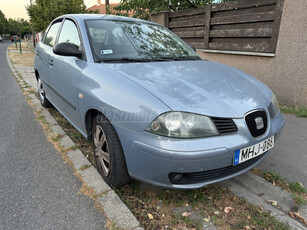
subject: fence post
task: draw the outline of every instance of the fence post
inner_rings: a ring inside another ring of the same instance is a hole
[[[164,12],[164,26],[167,28],[169,28],[169,12]]]
[[[209,49],[209,45],[210,31],[210,27],[211,11],[211,5],[207,6],[206,5],[205,18],[204,35],[204,43],[205,49]]]
[[[158,14],[151,14],[150,17],[150,21],[153,22],[157,23],[167,28],[169,28],[169,13],[168,11],[164,11]]]
[[[21,38],[19,38],[19,43],[20,49],[20,53],[22,53]]]
[[[284,0],[277,0],[276,3],[276,7],[274,20],[273,25],[271,41],[270,46],[270,52],[275,53],[276,51],[277,44],[279,33],[280,25],[281,21],[281,17],[282,13]]]

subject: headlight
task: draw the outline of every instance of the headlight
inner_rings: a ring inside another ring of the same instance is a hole
[[[146,131],[156,134],[164,136],[180,138],[195,138],[212,136],[219,135],[219,134],[215,126],[209,117],[205,116],[199,115],[183,112],[169,112],[164,114],[163,114],[158,117],[147,127]]]
[[[273,92],[272,100],[271,98],[271,102],[273,109],[273,111],[272,118],[276,117],[279,113],[280,112],[279,107],[279,105],[276,97],[274,93]]]

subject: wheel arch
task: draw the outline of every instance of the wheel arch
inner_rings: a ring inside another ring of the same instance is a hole
[[[35,69],[35,76],[37,81],[38,81],[39,75],[38,71],[39,70]]]
[[[88,140],[92,141],[92,128],[94,120],[99,114],[101,114],[105,116],[105,115],[100,112],[99,110],[95,109],[90,109],[86,112],[85,119],[85,126],[87,137]]]

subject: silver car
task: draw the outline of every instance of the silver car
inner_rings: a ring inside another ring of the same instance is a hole
[[[277,99],[269,88],[260,81],[234,68],[221,64],[201,59],[193,49],[169,30],[157,24],[146,21],[124,17],[97,15],[64,15],[54,20],[47,29],[45,35],[36,48],[35,71],[42,105],[48,107],[52,105],[60,111],[82,135],[92,141],[97,167],[105,181],[114,187],[124,185],[131,178],[164,187],[187,189],[196,188],[230,178],[245,172],[255,166],[266,157],[274,146],[284,125],[284,120],[279,110]]]

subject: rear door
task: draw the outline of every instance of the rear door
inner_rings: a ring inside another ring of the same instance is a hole
[[[49,62],[50,66],[49,73],[50,82],[54,90],[53,97],[54,95],[54,102],[56,106],[75,126],[80,127],[80,121],[78,103],[78,86],[81,74],[86,63],[84,54],[81,58],[64,56],[57,55],[52,52],[50,56]],[[81,51],[83,50],[80,36],[78,27],[76,23],[72,19],[66,18],[61,29],[58,39],[57,43],[68,42],[72,43],[76,47]]]
[[[56,21],[52,23],[52,24],[49,28],[42,42],[40,42],[38,46],[36,48],[36,63],[36,68],[43,83],[47,98],[53,103],[53,93],[49,77],[49,73],[50,65],[49,63],[50,57],[53,53],[53,47],[55,44],[58,33],[61,26],[62,20],[63,19],[60,19]]]

